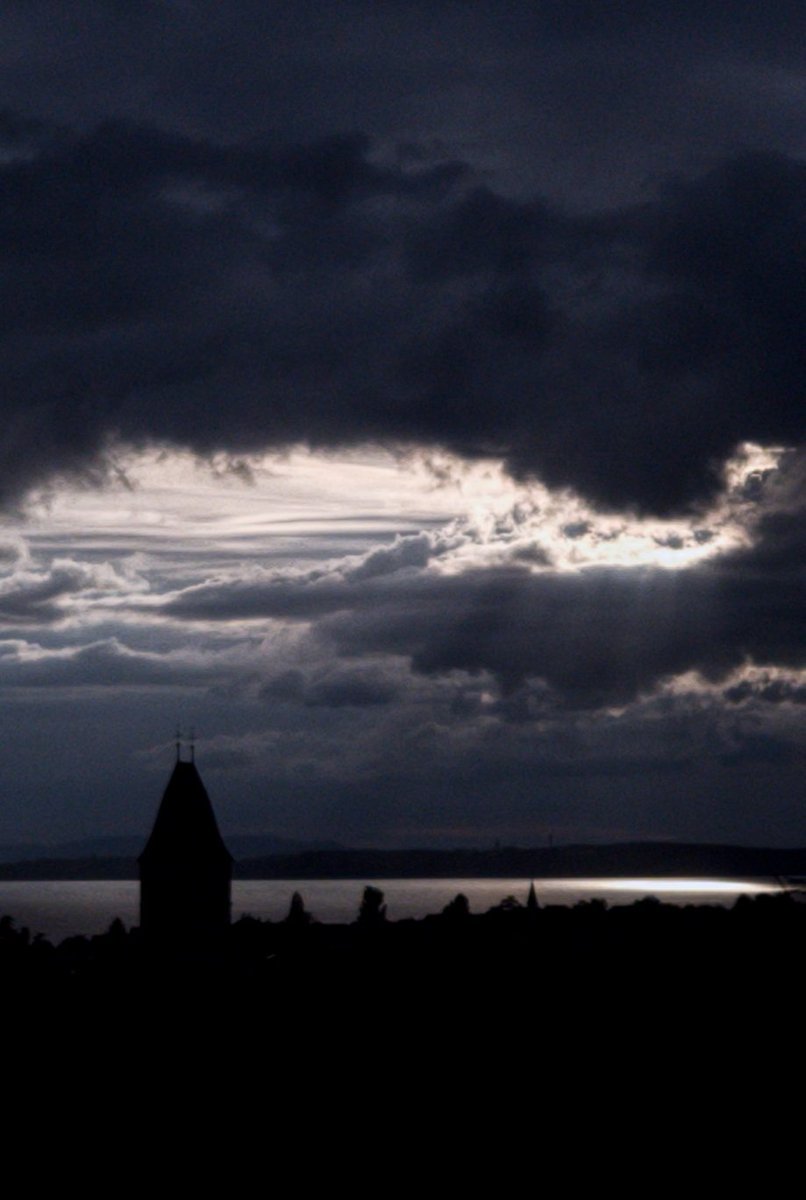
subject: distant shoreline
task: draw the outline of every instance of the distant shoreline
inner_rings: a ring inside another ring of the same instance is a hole
[[[236,861],[234,878],[275,880],[376,878],[381,879],[544,878],[617,878],[622,877],[665,878],[671,877],[764,879],[806,875],[806,848],[760,848],[712,844],[637,842],[606,845],[573,845],[527,849],[512,847],[483,850],[399,850],[341,849],[270,855]],[[0,881],[138,880],[136,858],[95,856],[80,858],[46,858],[0,864]]]

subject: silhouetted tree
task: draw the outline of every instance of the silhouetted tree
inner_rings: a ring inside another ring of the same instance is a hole
[[[292,896],[289,911],[285,921],[287,926],[297,929],[305,928],[312,922],[312,916],[305,908],[304,901],[300,893],[295,891]]]
[[[368,928],[376,927],[386,922],[386,906],[383,902],[385,897],[381,890],[371,885],[365,887],[357,919],[357,923],[363,927]]]
[[[469,902],[467,896],[460,892],[443,908],[442,912],[443,916],[453,920],[467,918],[470,914]]]

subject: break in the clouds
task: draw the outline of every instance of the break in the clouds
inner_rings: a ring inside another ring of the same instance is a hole
[[[5,285],[0,325],[3,422],[0,438],[0,690],[21,759],[1,767],[7,837],[146,827],[176,721],[196,722],[226,826],[364,841],[662,835],[802,840],[796,771],[802,766],[804,323],[803,5],[732,0],[700,12],[687,3],[504,3],[235,0],[234,4],[33,0],[0,12],[0,257]],[[125,796],[105,794],[126,746]]]
[[[799,521],[803,513],[789,511],[790,487],[769,485],[768,505],[780,504],[783,510],[760,517],[757,504],[744,502],[750,471],[714,510],[692,526],[664,527],[638,521],[618,523],[591,512],[586,520],[564,521],[562,504],[546,492],[489,519],[461,520],[431,532],[397,537],[390,545],[309,568],[253,568],[245,573],[224,573],[169,596],[161,611],[170,617],[197,622],[247,622],[275,620],[310,623],[339,656],[359,658],[371,654],[403,656],[422,673],[487,672],[507,694],[538,679],[557,703],[578,707],[618,706],[654,690],[664,679],[695,671],[707,677],[726,676],[747,661],[798,667],[804,662],[799,607],[803,580],[790,552],[778,566],[770,562],[766,530]],[[796,463],[771,475],[800,476]]]
[[[730,795],[758,786],[779,788],[784,841],[799,828],[791,799],[802,764],[803,658],[798,558],[800,460],[747,446],[727,467],[715,502],[686,517],[660,519],[596,510],[574,494],[514,483],[499,464],[370,455],[321,457],[307,453],[250,461],[248,472],[162,454],[121,459],[116,483],[33,497],[2,586],[0,678],[3,699],[25,745],[49,711],[69,726],[83,711],[96,713],[77,738],[119,739],[118,720],[147,731],[131,779],[140,781],[134,809],[99,808],[102,827],[135,826],[149,813],[148,783],[157,788],[176,719],[197,723],[200,760],[207,762],[231,826],[376,841],[475,840],[508,836],[665,834],[761,836],[764,823],[731,810]],[[63,550],[79,543],[83,558],[66,561]]]

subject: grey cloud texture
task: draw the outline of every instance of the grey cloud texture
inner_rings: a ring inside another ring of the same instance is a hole
[[[162,652],[132,649],[117,637],[87,642],[79,646],[49,647],[17,639],[0,640],[0,688],[66,688],[187,687],[210,686],[231,676],[240,663],[226,656],[203,650],[187,648]]]
[[[91,564],[68,559],[54,558],[47,568],[38,570],[31,566],[13,571],[0,579],[0,626],[48,624],[66,620],[77,602],[90,603],[99,596],[118,593],[127,595],[147,589],[146,582],[131,571],[124,573],[108,563]]]
[[[415,671],[433,675],[466,672],[491,674],[507,695],[517,694],[529,680],[544,681],[559,703],[578,709],[624,704],[657,687],[664,679],[694,671],[713,679],[725,678],[747,661],[798,668],[806,666],[802,621],[803,563],[788,540],[783,553],[773,555],[765,536],[770,526],[802,529],[801,515],[784,511],[761,519],[761,537],[752,549],[735,550],[681,571],[656,566],[594,567],[565,572],[514,564],[473,565],[445,570],[442,556],[462,543],[461,535],[424,534],[398,540],[382,559],[378,550],[312,571],[256,571],[247,579],[222,579],[191,587],[167,600],[162,611],[174,619],[212,622],[282,620],[306,622],[342,656],[391,655],[407,657]],[[305,694],[302,678],[285,676],[285,685],[301,697]],[[364,565],[381,561],[388,570],[365,570]]]
[[[385,672],[377,667],[358,667],[330,666],[307,675],[299,669],[291,669],[273,676],[260,689],[260,697],[268,701],[285,701],[300,702],[309,707],[325,707],[329,708],[356,707],[360,708],[386,705],[397,699],[401,688],[390,672]]]

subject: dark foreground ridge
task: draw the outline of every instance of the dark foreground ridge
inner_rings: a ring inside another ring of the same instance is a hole
[[[737,878],[765,878],[806,874],[806,848],[761,848],[689,843],[637,842],[606,845],[574,845],[538,848],[457,849],[451,850],[414,849],[386,850],[338,848],[244,858],[234,864],[234,878],[251,879],[532,878],[646,877]],[[0,880],[136,880],[138,876],[136,856],[90,856],[70,858],[58,857],[0,863]]]
[[[522,905],[511,897],[486,913],[473,914],[460,894],[440,913],[417,920],[388,921],[381,889],[367,886],[355,921],[347,925],[318,924],[295,894],[286,920],[272,922],[243,917],[213,939],[179,936],[155,943],[116,920],[103,936],[69,938],[56,946],[17,927],[9,917],[0,919],[0,976],[7,1027],[22,1054],[21,1079],[52,1078],[56,1062],[62,1079],[104,1079],[104,1093],[144,1077],[165,1082],[166,1122],[179,1094],[186,1104],[205,1102],[216,1079],[217,1094],[239,1096],[256,1085],[280,1111],[309,1112],[351,1137],[387,1117],[398,1130],[410,1119],[438,1130],[474,1104],[502,1107],[511,1125],[509,1090],[518,1079],[580,1121],[621,1093],[621,1104],[700,1079],[708,1097],[718,1085],[738,1089],[767,1086],[772,1064],[786,1064],[790,1073],[802,1042],[801,964],[806,946],[806,906],[787,892],[740,898],[733,907],[667,905],[651,899],[611,908],[599,900],[566,907]]]
[[[506,993],[558,999],[603,994],[603,980],[611,993],[662,998],[706,986],[729,995],[765,991],[773,984],[779,999],[799,993],[796,977],[806,946],[806,906],[798,892],[741,896],[732,907],[668,905],[650,897],[628,906],[609,907],[602,899],[581,902],[574,906],[540,906],[533,888],[525,905],[511,896],[484,913],[472,914],[465,896],[459,893],[441,912],[421,919],[388,920],[382,890],[367,885],[352,924],[319,924],[296,892],[285,920],[273,922],[246,916],[214,935],[200,936],[192,923],[169,938],[152,938],[116,919],[104,935],[70,937],[57,945],[16,925],[10,915],[0,918],[0,980],[6,998],[46,991],[49,996],[136,995],[188,983],[201,995],[217,993],[296,1003],[326,994],[330,1005],[343,1001],[348,1009],[362,996],[381,988],[387,1008],[406,1007],[414,996],[431,996],[443,1003]]]

